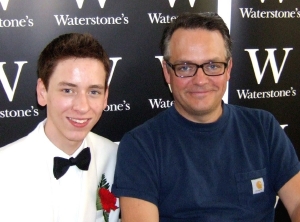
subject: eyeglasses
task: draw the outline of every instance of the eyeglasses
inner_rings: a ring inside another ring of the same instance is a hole
[[[171,62],[166,61],[167,65],[171,67],[174,71],[176,76],[182,78],[191,77],[195,75],[197,73],[198,69],[198,68],[202,68],[203,71],[205,75],[210,76],[216,76],[223,75],[225,72],[225,70],[228,65],[228,63],[222,62],[214,62],[204,63],[200,65],[198,65],[193,63],[173,64],[169,63]]]

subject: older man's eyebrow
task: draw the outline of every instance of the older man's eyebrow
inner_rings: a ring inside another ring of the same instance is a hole
[[[102,89],[106,88],[103,86],[105,85],[92,85],[90,86],[89,87],[89,88]]]

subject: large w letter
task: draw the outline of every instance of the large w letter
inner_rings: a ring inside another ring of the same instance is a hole
[[[105,8],[104,7],[106,0],[98,0],[99,3],[101,8]]]
[[[264,3],[265,1],[266,0],[261,0],[261,3]],[[279,0],[279,3],[282,3],[283,1],[284,0]]]
[[[245,49],[245,51],[248,51],[252,64],[256,79],[258,84],[260,84],[265,72],[268,62],[270,62],[271,67],[273,74],[274,80],[277,85],[278,82],[282,71],[288,55],[290,53],[288,52],[294,49],[292,48],[283,48],[284,52],[285,50],[285,56],[284,56],[279,72],[278,70],[276,60],[274,54],[275,48],[270,48],[272,49],[266,49],[264,50],[268,52],[268,56],[265,62],[262,72],[260,70],[258,62],[256,55],[256,51],[260,51],[257,49]]]
[[[8,4],[9,0],[0,0],[0,2],[4,11],[7,9]]]
[[[84,2],[84,0],[76,0],[77,4],[79,9],[81,9]],[[105,8],[104,7],[106,0],[98,0],[99,3],[101,8]]]
[[[172,8],[173,8],[174,5],[176,0],[169,0],[169,3]],[[192,7],[194,7],[195,0],[189,0],[191,8]]]
[[[81,10],[84,0],[76,0],[79,10],[80,8]]]
[[[110,74],[108,81],[108,85],[109,85],[113,76],[116,65],[119,59],[120,60],[123,58],[121,57],[111,57],[108,59],[112,60],[112,64],[113,62]]]
[[[15,62],[13,63],[18,64],[18,69],[14,84],[12,90],[10,86],[7,78],[3,68],[3,65],[7,63],[4,62],[0,62],[0,81],[1,81],[8,98],[10,102],[12,102],[16,88],[19,78],[22,68],[22,66],[28,61],[18,61],[20,62]]]

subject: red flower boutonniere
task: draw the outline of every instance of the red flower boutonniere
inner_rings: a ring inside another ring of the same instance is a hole
[[[109,220],[109,214],[111,210],[115,210],[119,207],[115,206],[117,198],[109,191],[109,186],[110,186],[105,177],[105,174],[102,174],[101,180],[98,186],[97,193],[97,198],[96,202],[97,210],[103,210],[103,214],[105,222],[108,222]]]

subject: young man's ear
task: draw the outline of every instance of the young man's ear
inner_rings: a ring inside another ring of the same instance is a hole
[[[39,78],[37,81],[37,88],[36,86],[37,98],[38,104],[41,106],[46,106],[47,104],[47,91],[45,86],[42,80]]]

